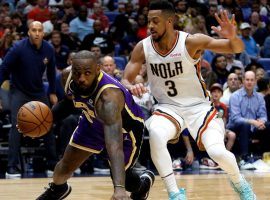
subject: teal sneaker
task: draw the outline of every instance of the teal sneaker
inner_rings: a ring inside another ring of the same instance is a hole
[[[176,193],[174,192],[170,192],[169,195],[169,200],[187,200],[186,195],[186,190],[184,188],[180,188],[179,190],[180,191]]]
[[[236,184],[233,184],[231,181],[231,184],[233,188],[238,194],[241,200],[255,200],[257,199],[255,194],[254,193],[250,184],[243,178],[242,178],[241,182]]]

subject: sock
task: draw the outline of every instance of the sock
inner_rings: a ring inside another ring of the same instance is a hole
[[[57,191],[62,191],[66,190],[68,186],[67,181],[66,183],[58,185],[57,185],[53,183],[53,188]]]
[[[168,193],[173,192],[177,193],[178,191],[179,193],[179,190],[177,186],[176,180],[175,178],[174,173],[169,174],[168,176],[164,177],[162,177],[163,181],[168,192]]]

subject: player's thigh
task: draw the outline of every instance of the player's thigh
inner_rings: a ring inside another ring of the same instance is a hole
[[[181,129],[181,124],[184,122],[180,122],[175,119],[174,118],[163,115],[161,115],[153,114],[146,122],[146,128],[147,128],[149,132],[150,139],[151,141],[152,137],[157,137],[164,140],[164,141],[168,141],[174,139],[178,136],[180,135]]]
[[[203,134],[201,139],[203,144],[206,149],[211,146],[219,143],[224,144],[225,130],[224,124],[222,118],[214,118],[216,119],[211,120],[207,128]]]

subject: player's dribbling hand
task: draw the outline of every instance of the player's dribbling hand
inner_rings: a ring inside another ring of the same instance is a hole
[[[132,94],[133,95],[139,97],[140,97],[149,90],[141,83],[139,83],[134,85],[133,85],[129,87],[129,89]]]
[[[111,200],[131,200],[131,199],[127,194],[125,190],[126,189],[118,188],[120,189],[115,189],[113,196],[112,195]]]
[[[16,125],[16,127],[19,133],[22,133],[22,131],[20,130],[18,125]]]

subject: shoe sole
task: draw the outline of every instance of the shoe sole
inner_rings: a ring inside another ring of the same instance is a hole
[[[71,193],[72,189],[70,185],[68,185],[68,191],[67,189],[66,193],[65,193],[57,200],[61,200],[64,199]]]
[[[6,173],[5,176],[6,179],[20,179],[21,178],[21,174],[12,174]]]
[[[94,172],[110,172],[110,169],[105,169],[97,168],[93,168]]]

